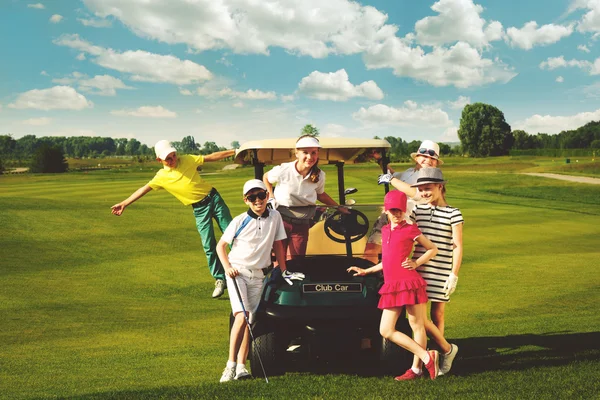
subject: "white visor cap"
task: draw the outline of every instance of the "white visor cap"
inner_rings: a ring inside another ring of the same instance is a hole
[[[295,148],[310,148],[314,147],[319,148],[323,147],[319,144],[319,142],[316,138],[308,136],[306,136],[297,141]]]

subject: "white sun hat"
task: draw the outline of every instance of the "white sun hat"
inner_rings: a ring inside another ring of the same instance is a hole
[[[310,136],[306,136],[299,139],[296,143],[295,149],[296,148],[311,148],[313,147],[320,148],[322,147],[319,142],[315,137]]]
[[[411,158],[416,161],[416,156],[421,155],[426,157],[430,157],[437,160],[439,165],[443,164],[443,162],[440,158],[440,151],[439,146],[437,143],[430,140],[426,140],[421,143],[417,152],[411,154]]]
[[[160,141],[156,143],[154,147],[155,151],[156,157],[162,160],[166,160],[165,159],[170,153],[175,152],[176,152],[176,149],[172,146],[170,142],[166,140],[160,140]]]

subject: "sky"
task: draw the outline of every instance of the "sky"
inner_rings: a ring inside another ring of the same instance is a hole
[[[149,146],[162,139],[177,141],[191,134],[199,144],[209,141],[223,147],[256,139],[298,136],[304,124],[313,124],[323,137],[399,137],[407,141],[428,139],[443,142],[458,142],[457,131],[464,105],[481,101],[499,108],[514,131],[520,128],[533,135],[539,132],[554,134],[600,119],[600,0],[376,0],[356,2],[341,0],[0,0],[0,135],[10,134],[16,139],[29,134],[39,136],[95,136],[136,139]]]

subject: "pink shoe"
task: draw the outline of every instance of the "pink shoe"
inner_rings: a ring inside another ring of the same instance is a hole
[[[439,352],[435,350],[431,350],[433,351],[428,351],[429,357],[430,355],[430,359],[429,363],[425,364],[425,367],[428,371],[431,379],[434,380],[438,376],[439,370]]]
[[[409,368],[403,375],[393,378],[397,381],[401,381],[412,380],[417,379],[422,377],[422,374],[417,374],[411,369],[413,368]]]

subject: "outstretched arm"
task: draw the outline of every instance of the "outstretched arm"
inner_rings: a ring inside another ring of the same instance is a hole
[[[235,149],[231,149],[229,150],[221,151],[212,153],[207,155],[204,155],[204,161],[208,162],[221,160],[225,158],[233,156],[235,153]]]
[[[412,187],[408,184],[394,177],[390,180],[390,182],[396,189],[401,191],[405,193],[409,198],[413,198],[417,195],[418,191],[416,188]]]
[[[136,201],[147,193],[153,189],[147,184],[140,188],[125,200],[119,203],[112,206],[111,209],[112,214],[119,216],[123,213],[124,209],[132,203]]]
[[[382,263],[379,263],[367,269],[363,269],[356,266],[352,266],[346,270],[348,271],[346,272],[355,272],[353,276],[365,276],[365,275],[381,271],[383,268]]]

